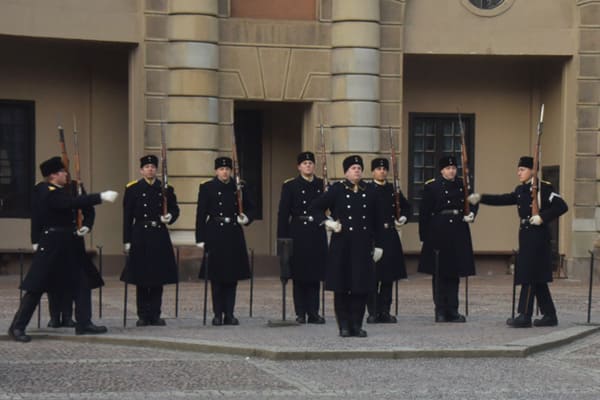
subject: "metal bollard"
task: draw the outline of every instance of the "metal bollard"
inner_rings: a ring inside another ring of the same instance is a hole
[[[592,292],[593,283],[594,261],[594,255],[593,251],[589,251],[590,255],[590,272],[589,281],[588,300],[587,321],[588,325],[591,321],[591,314]]]

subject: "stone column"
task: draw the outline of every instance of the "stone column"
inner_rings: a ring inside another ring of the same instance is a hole
[[[334,157],[336,176],[341,170],[341,160],[350,153],[373,153],[379,151],[379,130],[380,112],[379,101],[380,29],[379,25],[380,13],[379,1],[349,0],[332,0],[332,33],[331,38],[332,54],[331,58],[332,88],[330,121],[332,136],[332,150]]]
[[[576,149],[575,160],[576,165],[574,199],[572,237],[573,256],[571,269],[575,276],[586,279],[588,275],[589,257],[588,250],[594,250],[596,257],[600,257],[599,250],[600,241],[598,233],[600,229],[600,182],[600,109],[600,0],[590,0],[588,1],[578,1],[580,19],[579,24],[579,62],[578,81]],[[600,262],[596,261],[596,279],[599,279]]]

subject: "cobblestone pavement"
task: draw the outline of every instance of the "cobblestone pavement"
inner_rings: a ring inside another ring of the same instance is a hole
[[[597,399],[600,391],[600,334],[596,333],[567,345],[524,358],[413,358],[397,360],[373,359],[294,361],[279,361],[243,356],[107,344],[96,344],[36,338],[29,345],[0,340],[0,399],[180,399],[203,398],[259,399],[270,398],[301,399],[369,399]],[[284,328],[266,328],[267,319],[280,318],[280,287],[276,279],[260,279],[255,282],[253,318],[248,317],[248,283],[241,284],[236,312],[242,318],[240,327],[202,327],[202,286],[197,282],[183,283],[180,288],[179,319],[174,319],[174,290],[171,286],[165,292],[163,309],[169,325],[165,328],[134,328],[135,299],[130,298],[128,328],[122,328],[123,286],[114,279],[108,279],[104,293],[103,320],[97,318],[97,293],[94,297],[95,320],[109,326],[109,335],[154,337],[249,345],[265,343],[282,348],[348,349],[384,349],[393,346],[416,348],[446,348],[502,345],[562,331],[586,320],[587,287],[578,281],[558,280],[552,286],[561,324],[556,328],[509,329],[503,324],[510,312],[511,278],[503,275],[485,276],[470,279],[469,323],[465,324],[433,324],[432,320],[430,279],[414,274],[409,281],[400,283],[400,322],[395,325],[367,325],[368,339],[342,339],[337,337],[331,306],[331,297],[327,296],[327,325]],[[0,276],[0,328],[5,332],[18,303],[17,278],[13,276]],[[28,330],[32,334],[56,332],[47,328],[37,329],[33,320]],[[47,321],[47,306],[42,304],[42,327]],[[600,312],[600,304],[595,300],[593,310]],[[57,330],[71,336],[72,330]],[[291,314],[291,298],[287,311]]]

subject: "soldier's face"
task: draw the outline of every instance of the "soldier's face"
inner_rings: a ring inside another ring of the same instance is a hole
[[[386,168],[382,167],[377,167],[372,171],[373,179],[380,181],[382,181],[386,180],[388,172]]]
[[[223,182],[226,182],[230,179],[231,175],[231,168],[227,167],[220,167],[216,169],[216,175],[219,180]]]
[[[457,170],[456,166],[451,165],[446,167],[441,170],[441,174],[444,179],[449,180],[454,180],[456,176]]]
[[[55,173],[49,175],[50,179],[49,180],[50,182],[59,186],[65,186],[67,183],[67,172],[63,169]]]
[[[313,162],[309,160],[306,160],[299,164],[298,165],[298,170],[302,175],[307,176],[311,176],[314,174],[314,170],[315,166]]]
[[[518,167],[517,172],[518,178],[521,183],[525,183],[531,179],[533,174],[533,170],[526,167]]]
[[[345,171],[345,176],[350,182],[355,183],[359,181],[362,177],[362,168],[359,164],[355,164],[351,166],[350,166],[346,172]]]
[[[146,179],[154,179],[156,176],[156,166],[153,165],[155,164],[145,164],[140,170],[141,175]]]

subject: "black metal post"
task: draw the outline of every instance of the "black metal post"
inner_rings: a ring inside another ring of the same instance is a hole
[[[249,307],[249,317],[253,317],[253,298],[254,276],[254,249],[250,249],[251,260],[250,265],[250,274],[251,272],[250,281],[250,288]]]
[[[469,296],[468,298],[469,290],[469,278],[467,275],[465,278],[465,315],[468,316],[469,314]]]
[[[180,249],[178,245],[176,248],[176,256],[177,276],[177,280],[175,286],[175,317],[178,318],[178,312],[179,292],[179,273],[180,267],[179,269],[180,263]]]
[[[124,300],[123,319],[123,327],[126,327],[127,317],[127,311],[128,291],[128,286],[127,282],[124,282]]]
[[[101,278],[103,279],[103,246],[98,244],[97,249],[98,247],[99,267],[99,273]],[[99,306],[99,317],[101,320],[102,316],[103,294],[103,291],[102,284],[99,288],[98,292]]]
[[[588,325],[591,321],[591,314],[592,292],[593,283],[594,263],[594,255],[593,251],[589,251],[590,255],[590,272],[589,281],[588,300],[587,321]]]
[[[399,299],[398,292],[399,282],[397,279],[395,282],[395,315],[398,316],[399,308]]]

